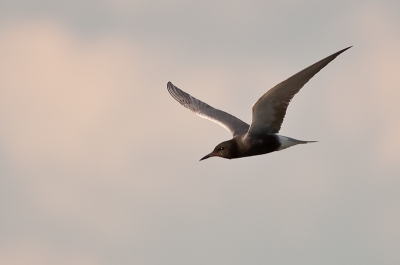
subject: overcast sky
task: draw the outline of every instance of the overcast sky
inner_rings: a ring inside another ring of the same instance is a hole
[[[98,1],[2,0],[0,4],[0,264],[15,265],[35,264],[122,265],[275,265],[400,264],[400,1],[315,1],[188,1],[134,0]],[[342,54],[319,73],[297,94],[289,107],[280,134],[303,140],[318,140],[317,144],[301,145],[268,155],[232,160],[213,158],[198,162],[219,143],[232,137],[230,133],[218,125],[198,117],[177,103],[165,90],[168,81],[209,104],[250,122],[252,104],[271,87],[313,63],[350,45],[355,46]]]

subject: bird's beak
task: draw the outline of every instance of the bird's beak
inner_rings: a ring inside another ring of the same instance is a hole
[[[209,154],[200,159],[199,161],[201,161],[205,159],[209,158],[213,156],[212,153]]]

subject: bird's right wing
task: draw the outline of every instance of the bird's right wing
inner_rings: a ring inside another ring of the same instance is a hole
[[[167,83],[167,88],[172,97],[176,100],[182,105],[190,110],[199,116],[203,118],[208,119],[219,124],[231,132],[235,136],[239,134],[245,134],[248,130],[250,126],[246,123],[239,119],[223,111],[216,109],[205,103],[193,97],[175,86],[170,82]]]

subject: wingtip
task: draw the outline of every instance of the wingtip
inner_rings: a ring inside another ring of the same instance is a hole
[[[348,47],[343,49],[338,52],[339,54],[353,47],[354,46],[350,46]]]
[[[329,57],[329,62],[331,61],[342,53],[349,49],[353,47],[354,46],[350,46],[348,47],[343,49],[339,51],[324,59],[322,60],[328,59]]]

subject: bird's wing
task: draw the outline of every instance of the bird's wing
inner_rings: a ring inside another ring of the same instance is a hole
[[[241,120],[223,111],[216,109],[192,96],[173,85],[170,81],[169,83],[168,81],[167,88],[172,97],[176,100],[182,105],[201,117],[212,121],[217,123],[225,128],[231,132],[235,136],[239,134],[244,134],[249,130],[249,125]]]
[[[252,122],[247,135],[255,135],[267,133],[278,133],[280,129],[289,103],[296,93],[317,73],[340,54],[351,47],[350,46],[325,58],[301,71],[267,91],[252,107]]]

